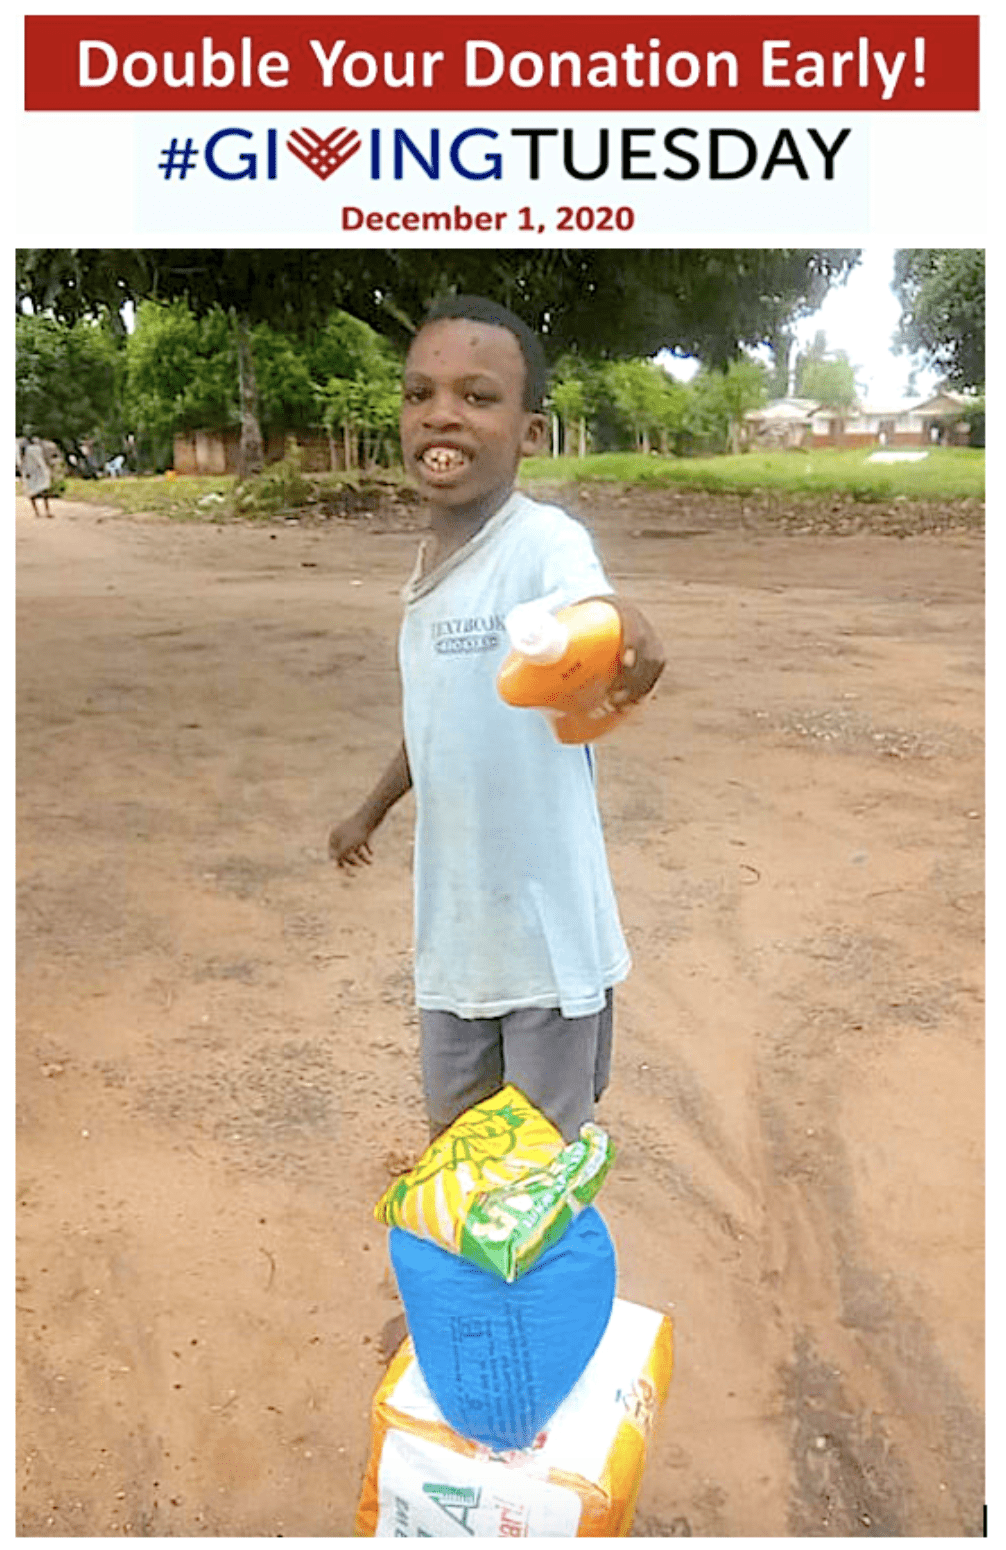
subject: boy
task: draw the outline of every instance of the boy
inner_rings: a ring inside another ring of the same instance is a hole
[[[495,678],[508,647],[502,619],[513,605],[551,593],[556,607],[602,595],[617,607],[623,624],[622,670],[612,696],[618,704],[636,701],[651,690],[663,667],[662,649],[639,610],[613,593],[584,527],[555,507],[539,505],[513,489],[519,460],[539,451],[546,437],[544,356],[537,336],[512,313],[485,298],[449,297],[434,306],[412,343],[405,366],[400,430],[404,462],[428,496],[432,531],[404,593],[406,606],[399,644],[405,742],[368,799],[330,834],[329,855],[344,869],[371,862],[370,837],[393,804],[411,788],[416,792],[415,893],[415,973],[424,1086],[432,1136],[440,1133],[463,1111],[512,1081],[572,1141],[607,1084],[611,1053],[612,988],[630,967],[606,861],[589,748],[560,745],[539,712],[508,708],[495,693]]]

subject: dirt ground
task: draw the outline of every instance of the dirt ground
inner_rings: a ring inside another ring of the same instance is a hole
[[[326,832],[370,787],[401,736],[395,650],[400,587],[415,557],[415,522],[396,517],[267,526],[173,524],[57,502],[50,522],[17,503],[19,623],[18,1529],[30,1536],[341,1536],[351,1533],[386,1322],[399,1310],[372,1204],[425,1144],[410,966],[410,797],[377,834],[373,867],[349,879],[325,861]],[[677,1367],[642,1487],[634,1533],[646,1537],[980,1535],[983,1493],[982,538],[976,508],[795,508],[787,517],[733,499],[591,490],[568,494],[593,529],[614,581],[652,616],[668,644],[669,666],[654,702],[597,751],[610,858],[635,968],[617,997],[615,1075],[598,1113],[619,1150],[600,1202],[619,1251],[620,1295],[672,1313]]]

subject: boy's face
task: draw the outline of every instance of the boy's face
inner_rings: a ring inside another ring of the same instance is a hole
[[[422,328],[413,341],[405,366],[400,431],[405,469],[414,474],[434,505],[458,513],[484,510],[490,516],[510,491],[520,458],[538,452],[545,437],[545,416],[524,409],[525,363],[519,344],[507,328],[461,319],[440,319]]]

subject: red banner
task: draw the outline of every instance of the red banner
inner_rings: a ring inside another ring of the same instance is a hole
[[[30,111],[287,111],[322,108],[339,111],[579,111],[778,112],[975,111],[979,106],[979,21],[977,16],[336,16],[62,16],[25,17],[25,108]]]

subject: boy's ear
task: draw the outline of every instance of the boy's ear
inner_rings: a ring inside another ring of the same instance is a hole
[[[537,455],[541,450],[546,440],[548,432],[548,422],[546,416],[540,412],[529,415],[521,445],[521,455],[527,457]]]

